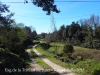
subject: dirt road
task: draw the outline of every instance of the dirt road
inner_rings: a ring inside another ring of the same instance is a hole
[[[44,69],[39,66],[36,62],[31,52],[30,53],[30,49],[27,49],[27,51],[31,61],[31,64],[29,68],[32,70],[37,70],[35,71],[30,72],[30,74],[28,73],[27,75],[59,75],[59,73],[50,71],[45,72],[47,71],[44,71]],[[43,71],[41,71],[42,69]]]

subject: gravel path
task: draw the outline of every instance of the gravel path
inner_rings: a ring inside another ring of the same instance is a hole
[[[53,69],[62,75],[74,75],[76,74],[72,73],[72,71],[64,68],[52,62],[48,59],[44,57],[41,53],[38,52],[35,48],[36,44],[34,47],[33,45],[33,49],[36,54],[47,64]]]
[[[30,49],[27,49],[28,55],[29,55],[31,62],[31,64],[30,64],[30,69],[32,69],[32,70],[40,70],[40,69],[44,69],[40,67],[36,62],[31,52],[30,52]],[[29,74],[29,75],[45,75],[45,73],[36,71],[31,72],[31,74]],[[27,75],[28,75],[28,74]]]
[[[27,51],[31,61],[31,63],[30,67],[38,70],[38,69],[42,69],[36,62],[30,51],[30,49],[27,50]]]

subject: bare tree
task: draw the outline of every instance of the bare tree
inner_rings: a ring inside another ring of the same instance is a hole
[[[58,41],[57,38],[58,40],[57,35],[57,33],[56,22],[54,18],[53,14],[52,12],[51,19],[51,23],[52,35],[52,40],[54,41],[55,53],[56,55],[57,47],[56,42]]]

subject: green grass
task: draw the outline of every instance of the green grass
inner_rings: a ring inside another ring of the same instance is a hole
[[[42,68],[47,69],[51,69],[51,67],[46,64],[42,59],[38,58],[36,58],[37,65],[38,63]]]
[[[55,55],[51,53],[50,53],[43,49],[39,46],[38,46],[35,48],[47,58],[54,62],[55,63],[60,65],[66,68],[71,68],[73,66],[74,68],[74,65],[66,64],[62,62],[61,61],[56,59],[57,58],[54,58]]]
[[[97,62],[93,60],[89,59],[86,59],[88,60],[78,62],[76,65],[76,67],[80,68],[84,68],[84,70],[81,74],[80,72],[80,75],[100,75],[100,62]]]
[[[74,46],[74,49],[77,50],[98,50],[96,49],[91,49],[82,47],[76,46]]]
[[[74,46],[74,49],[77,50],[90,50],[88,48],[78,47],[80,46]]]
[[[64,46],[64,44],[63,43],[55,42],[51,42],[50,45],[52,46],[56,45],[57,46]]]
[[[32,41],[34,42],[38,42],[42,41],[42,43],[46,43],[45,39],[38,38],[35,40]]]
[[[53,43],[55,42],[51,42],[50,45],[50,46],[54,47],[54,43],[57,47],[62,48],[64,48],[62,47],[66,44],[58,42]],[[98,50],[96,49],[91,49],[82,47],[76,46],[74,46],[74,50]]]
[[[55,42],[57,43],[52,42],[51,44],[50,42],[50,46],[51,46],[48,50],[51,52],[55,52],[55,50],[58,50],[56,52],[58,53],[62,52],[63,48],[65,44],[63,43],[59,43]],[[74,50],[90,50],[89,48],[85,48],[77,46],[74,46]],[[58,49],[55,49],[54,44],[57,48]],[[91,49],[91,50],[95,50],[96,49]]]
[[[96,61],[90,59],[86,59],[88,60],[78,62],[76,65],[62,62],[61,61],[56,59],[55,57],[54,59],[55,54],[51,53],[51,52],[55,50],[53,46],[54,44],[55,43],[50,43],[50,45],[52,45],[48,50],[44,50],[43,48],[38,45],[36,48],[36,49],[46,57],[52,61],[53,62],[65,68],[68,68],[72,70],[80,75],[99,75],[100,73],[100,63]],[[79,50],[88,50],[90,49],[75,46],[74,47],[76,51]],[[60,49],[56,50],[58,51],[61,51],[62,47],[63,49],[64,44],[57,43],[57,47],[58,45]],[[80,69],[82,70],[79,70]]]

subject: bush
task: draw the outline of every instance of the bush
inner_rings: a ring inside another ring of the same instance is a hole
[[[93,75],[100,75],[100,70],[94,70]]]
[[[72,45],[70,44],[65,44],[65,46],[63,48],[63,53],[67,54],[70,53],[74,52],[74,49]]]
[[[50,47],[49,43],[40,43],[40,46],[44,49],[49,49]]]
[[[26,39],[23,43],[23,45],[26,49],[29,45],[33,45],[33,44],[32,40],[28,39]]]
[[[16,72],[10,72],[12,73],[6,72],[5,73],[5,68],[11,69],[15,68],[16,69],[21,68],[19,69],[24,68],[25,68],[25,66],[24,62],[18,55],[11,52],[6,52],[5,50],[1,49],[0,50],[0,75],[22,75],[21,71],[20,73],[18,72],[14,73]],[[25,75],[24,73],[23,75]]]

